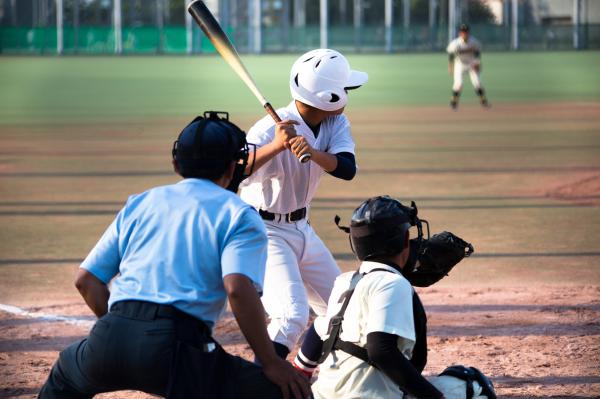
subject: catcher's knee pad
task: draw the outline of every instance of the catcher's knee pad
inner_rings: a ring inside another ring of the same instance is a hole
[[[456,365],[447,368],[438,376],[443,377],[452,377],[464,381],[466,384],[466,398],[470,399],[474,397],[485,396],[489,399],[496,399],[496,395],[494,387],[490,379],[475,367],[467,367],[460,365]],[[445,383],[439,380],[439,384],[442,392],[447,397],[452,396],[443,391],[444,386],[452,386],[451,382]]]

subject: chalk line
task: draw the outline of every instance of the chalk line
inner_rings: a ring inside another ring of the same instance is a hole
[[[65,316],[56,315],[39,312],[32,312],[12,305],[0,304],[0,310],[9,313],[22,316],[39,320],[47,321],[52,322],[64,322],[73,325],[86,328],[90,328],[94,325],[95,321],[79,317]]]

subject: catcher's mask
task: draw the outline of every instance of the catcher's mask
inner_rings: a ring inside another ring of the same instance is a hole
[[[173,145],[172,156],[180,174],[185,178],[201,178],[216,179],[223,175],[231,163],[236,162],[235,170],[231,181],[227,189],[236,193],[240,183],[252,173],[245,174],[251,144],[247,143],[245,133],[229,120],[228,112],[206,111],[202,116],[198,116],[184,128]]]
[[[429,226],[427,221],[417,218],[418,210],[413,200],[410,207],[405,206],[399,201],[386,195],[371,198],[362,203],[353,213],[349,227],[339,226],[340,217],[336,215],[335,222],[339,229],[349,234],[351,248],[359,260],[368,260],[383,256],[392,256],[402,251],[406,244],[406,234],[412,225],[417,227],[417,241],[421,241],[423,237],[422,223],[427,224],[427,234],[429,238]]]

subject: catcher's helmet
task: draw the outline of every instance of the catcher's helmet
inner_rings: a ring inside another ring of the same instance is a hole
[[[339,52],[329,49],[317,49],[308,52],[298,58],[292,67],[290,75],[290,90],[294,99],[324,111],[336,111],[347,105],[347,90],[356,89],[368,81],[368,73],[351,70],[347,59]]]
[[[186,178],[202,178],[215,179],[221,177],[231,162],[237,162],[236,169],[231,183],[228,189],[235,192],[241,181],[245,178],[244,171],[248,162],[249,146],[246,140],[245,133],[234,124],[230,122],[228,113],[224,112],[207,111],[203,115],[197,117],[183,129],[178,138],[173,145],[172,153],[173,159],[181,175]]]
[[[360,260],[367,260],[383,256],[395,255],[403,250],[407,244],[406,234],[411,226],[418,226],[418,239],[422,239],[422,231],[421,222],[417,216],[417,209],[414,201],[409,208],[397,200],[386,195],[371,198],[362,203],[353,213],[349,229],[340,227],[350,234],[350,241],[353,251]],[[339,227],[339,217],[336,215],[336,223]]]

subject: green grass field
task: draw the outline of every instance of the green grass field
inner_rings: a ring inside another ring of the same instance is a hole
[[[347,215],[367,196],[386,193],[405,199],[421,199],[420,205],[435,229],[456,229],[478,244],[483,254],[514,254],[500,259],[515,266],[524,259],[513,255],[520,252],[545,256],[545,261],[556,262],[561,253],[595,253],[600,221],[596,207],[586,206],[597,198],[586,191],[583,205],[559,202],[546,196],[550,190],[597,175],[600,167],[600,114],[600,78],[594,67],[600,62],[599,52],[573,53],[495,53],[484,56],[484,78],[493,109],[480,110],[468,82],[459,112],[451,112],[447,106],[450,83],[444,55],[353,55],[350,62],[371,74],[368,85],[352,93],[347,113],[352,120],[360,171],[352,184],[325,177],[313,209],[313,222],[335,254],[344,262],[351,258],[346,242],[330,221],[337,212]],[[11,262],[82,259],[129,194],[178,180],[171,172],[169,152],[172,141],[187,121],[205,109],[229,110],[244,130],[263,114],[260,106],[219,57],[144,57],[0,58],[0,138],[2,145],[0,156],[0,218],[6,227],[0,233],[0,262],[11,268]],[[287,75],[293,56],[243,57],[262,89],[276,106],[289,102]],[[558,243],[545,248],[556,222],[561,231],[574,231]],[[575,219],[584,224],[573,230]]]
[[[0,59],[0,121],[4,123],[94,121],[105,121],[109,118],[121,120],[144,117],[186,117],[208,108],[229,110],[234,116],[238,113],[257,115],[261,107],[226,64],[217,56],[193,57],[69,57],[62,58],[6,57]],[[600,100],[600,75],[596,72],[600,61],[600,52],[558,53],[485,53],[483,60],[483,81],[493,103],[529,102],[592,101]],[[370,81],[364,90],[353,92],[350,109],[357,111],[379,107],[434,105],[445,104],[450,93],[451,79],[447,72],[447,58],[442,54],[408,55],[351,55],[351,64],[370,73]],[[294,55],[275,56],[244,56],[244,62],[267,98],[277,107],[289,102],[288,74]],[[469,83],[465,83],[465,102],[473,102],[474,96]]]

